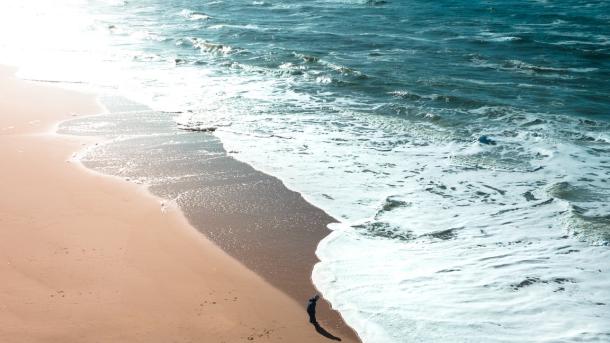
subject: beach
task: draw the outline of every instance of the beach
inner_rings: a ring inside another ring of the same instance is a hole
[[[179,209],[150,194],[143,186],[90,171],[71,157],[81,149],[99,143],[101,138],[76,137],[55,134],[59,121],[101,112],[96,97],[16,79],[12,68],[2,67],[0,71],[0,155],[2,159],[0,210],[0,280],[0,342],[228,342],[251,341],[321,342],[329,340],[317,333],[309,322],[305,310],[306,298],[299,302],[279,290],[227,254],[192,227]],[[341,335],[345,342],[355,341],[353,337]]]
[[[2,78],[0,128],[0,257],[0,342],[37,335],[38,340],[55,339],[52,331],[115,342],[114,334],[153,340],[236,341],[254,339],[296,341],[349,340],[371,343],[420,342],[610,342],[610,23],[610,2],[556,1],[412,1],[324,0],[228,1],[24,0],[0,2],[0,65],[15,67]],[[308,324],[307,302],[318,293],[317,326]]]

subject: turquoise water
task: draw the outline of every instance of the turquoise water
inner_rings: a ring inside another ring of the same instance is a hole
[[[258,2],[254,1],[207,2],[193,1],[148,1],[145,6],[135,1],[124,6],[129,14],[115,18],[119,30],[127,20],[130,29],[138,29],[162,38],[162,42],[153,40],[139,47],[141,51],[165,58],[177,57],[179,63],[220,66],[237,73],[258,73],[293,81],[285,87],[295,92],[318,95],[321,101],[332,101],[339,97],[353,98],[371,107],[363,110],[375,114],[409,116],[414,106],[441,111],[445,120],[470,120],[467,110],[484,106],[508,106],[534,113],[561,114],[600,120],[609,119],[608,82],[610,75],[610,6],[607,2],[563,1],[559,4],[541,1],[454,1],[450,2],[412,1],[377,2],[353,1],[312,1],[302,4],[291,1]],[[333,94],[320,95],[321,91]]]
[[[610,342],[610,250],[610,3],[603,1],[307,1],[233,1],[73,1],[47,8],[12,5],[11,10],[36,18],[20,30],[31,34],[16,40],[4,34],[3,53],[22,65],[22,77],[80,83],[123,94],[169,112],[177,126],[213,128],[231,155],[275,176],[340,221],[320,244],[317,253],[321,261],[312,276],[316,285],[367,342]]]

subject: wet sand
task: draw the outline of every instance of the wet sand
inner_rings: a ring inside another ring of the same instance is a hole
[[[58,131],[70,134],[85,134],[116,138],[82,156],[83,163],[90,168],[133,181],[140,180],[150,185],[151,192],[165,199],[174,199],[194,227],[232,256],[298,302],[303,303],[317,292],[311,281],[312,266],[318,261],[315,254],[318,242],[329,233],[326,225],[336,220],[306,201],[299,193],[291,191],[278,179],[256,170],[249,165],[234,158],[234,153],[228,154],[218,139],[210,132],[181,131],[173,120],[174,114],[154,111],[147,107],[119,97],[105,96],[102,100],[108,112],[98,116],[79,118],[62,123]],[[318,309],[320,323],[329,330],[343,337],[356,337],[353,331],[345,325],[338,313],[322,300]]]
[[[259,269],[265,280],[219,248],[194,229],[179,209],[171,206],[161,206],[161,200],[153,196],[142,187],[119,179],[90,172],[69,158],[86,144],[95,144],[100,138],[61,136],[54,133],[57,122],[79,115],[90,114],[100,111],[94,97],[17,80],[12,77],[13,69],[1,68],[0,74],[0,157],[2,161],[0,211],[0,342],[232,342],[247,341],[324,342],[329,340],[318,334],[308,322],[303,303],[295,301],[299,296],[282,292],[294,286],[277,289]],[[227,224],[226,220],[207,218],[210,232]],[[278,239],[277,245],[271,240],[266,241],[269,247],[281,247],[283,239]],[[307,254],[302,263],[303,267],[316,260]],[[304,295],[314,291],[305,287],[299,292]],[[240,206],[254,200],[244,196]],[[350,337],[339,334],[346,341],[353,341]]]

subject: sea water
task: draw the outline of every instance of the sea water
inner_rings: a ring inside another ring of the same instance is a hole
[[[184,128],[213,129],[231,155],[281,179],[289,187],[339,220],[317,249],[319,259],[312,276],[316,286],[366,342],[610,342],[610,44],[610,3],[603,1],[426,1],[422,0],[202,1],[39,1],[0,4],[0,55],[2,62],[20,65],[22,78],[53,81],[115,91],[169,113],[173,124]]]

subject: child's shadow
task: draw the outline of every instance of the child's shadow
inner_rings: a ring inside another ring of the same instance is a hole
[[[317,321],[313,322],[312,325],[314,325],[316,331],[323,336],[332,340],[339,341],[341,341],[341,338],[338,337],[333,335],[329,332],[324,329]]]

